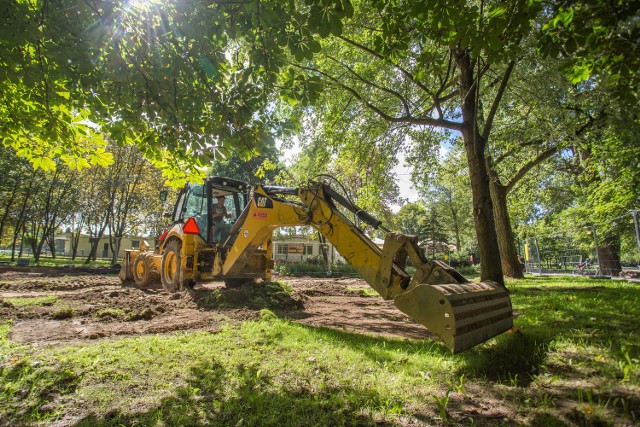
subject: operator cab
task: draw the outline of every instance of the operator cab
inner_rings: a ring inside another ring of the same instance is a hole
[[[190,218],[194,218],[198,227],[200,237],[208,243],[212,244],[225,241],[233,224],[238,218],[249,201],[250,186],[244,182],[227,178],[214,176],[206,178],[203,184],[187,184],[179,195],[173,217],[174,223],[183,223]],[[223,217],[220,221],[214,221],[213,215],[213,206],[217,204],[217,198],[224,195],[224,205],[230,218]]]

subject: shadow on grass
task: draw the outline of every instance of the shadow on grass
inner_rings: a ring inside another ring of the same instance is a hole
[[[600,282],[595,284],[576,287],[553,287],[546,289],[542,287],[512,287],[512,294],[516,307],[523,314],[519,321],[520,327],[532,334],[554,340],[561,339],[571,340],[582,346],[592,345],[610,349],[624,357],[622,348],[632,357],[640,357],[640,342],[633,338],[637,333],[637,320],[640,316],[640,287],[611,284],[604,286]]]
[[[237,367],[228,371],[214,359],[201,365],[192,368],[187,386],[177,389],[173,395],[164,399],[156,406],[141,412],[126,413],[116,410],[101,416],[91,414],[78,421],[75,426],[167,425],[172,426],[245,425],[276,426],[338,425],[386,425],[376,421],[361,408],[379,409],[385,402],[383,397],[364,389],[325,387],[316,391],[301,385],[304,379],[294,379],[291,385],[280,385],[264,375],[256,367]]]
[[[461,373],[470,378],[486,378],[487,380],[510,384],[514,386],[528,386],[536,377],[547,358],[550,337],[538,334],[517,332],[518,333],[507,333],[484,346],[475,348],[458,355],[464,361]]]
[[[441,340],[405,340],[360,334],[321,327],[298,325],[313,334],[318,335],[323,341],[330,342],[334,345],[346,347],[381,365],[390,365],[394,363],[403,363],[402,355],[421,355],[435,357],[444,361],[448,359],[461,362],[460,366],[455,368],[458,374],[463,374],[468,378],[481,378],[502,383],[515,383],[519,386],[525,386],[535,379],[547,357],[549,338],[539,335],[516,333],[505,334],[483,345],[459,354],[453,355]]]
[[[74,393],[79,379],[72,371],[62,367],[38,366],[21,361],[15,364],[0,368],[0,425],[25,425],[31,420],[43,420],[53,415],[57,407],[57,401],[61,396]]]

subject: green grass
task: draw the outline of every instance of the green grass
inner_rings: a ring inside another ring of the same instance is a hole
[[[91,261],[89,264],[85,264],[86,257],[78,257],[74,260],[66,257],[58,257],[54,258],[46,257],[40,257],[39,261],[36,265],[33,256],[23,258],[29,258],[31,265],[37,266],[54,267],[68,266],[69,265],[89,267],[106,267],[111,266],[111,260],[103,260],[99,259],[95,261]],[[0,262],[7,262],[12,264],[10,265],[15,265],[15,262],[11,263],[11,255],[0,255]]]
[[[56,296],[44,296],[42,297],[22,298],[18,297],[12,298],[5,298],[4,301],[8,302],[16,307],[22,307],[26,308],[31,307],[45,306],[49,306],[53,305],[60,299]]]
[[[370,287],[358,287],[348,286],[347,289],[348,291],[353,292],[361,296],[366,297],[379,297],[379,294],[374,290]]]
[[[152,426],[249,425],[297,426],[312,425],[470,425],[471,421],[486,425],[500,424],[507,417],[509,425],[632,425],[640,422],[640,343],[637,336],[640,313],[640,287],[624,283],[576,278],[532,278],[508,283],[515,308],[521,314],[516,320],[517,332],[504,334],[461,354],[451,355],[440,342],[377,337],[309,326],[278,318],[268,310],[261,311],[261,320],[228,324],[217,332],[189,332],[40,347],[19,345],[8,338],[11,325],[0,321],[0,419],[11,425],[29,425],[75,416],[70,424],[84,426],[148,425]],[[501,414],[496,418],[485,418],[478,412],[484,404]]]
[[[95,313],[95,317],[102,318],[107,318],[120,319],[124,318],[128,315],[127,314],[124,310],[116,308],[107,308],[99,310]]]

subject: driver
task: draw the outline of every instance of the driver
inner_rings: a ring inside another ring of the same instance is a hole
[[[223,222],[224,218],[230,218],[231,214],[228,213],[226,208],[224,204],[225,200],[225,196],[217,196],[217,203],[212,206],[212,219],[214,227],[214,241],[219,242],[223,241],[223,239],[227,237],[228,231],[228,224]]]

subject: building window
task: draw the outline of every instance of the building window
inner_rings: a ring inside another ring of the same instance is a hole
[[[65,239],[55,239],[55,249],[57,254],[64,254],[65,251],[66,241]]]
[[[132,240],[131,243],[131,247],[134,248],[138,248],[140,245],[140,241],[138,240]]]
[[[313,245],[305,245],[304,248],[304,255],[313,255]]]
[[[280,255],[284,255],[288,254],[288,245],[284,244],[281,244],[277,245],[277,254]]]

